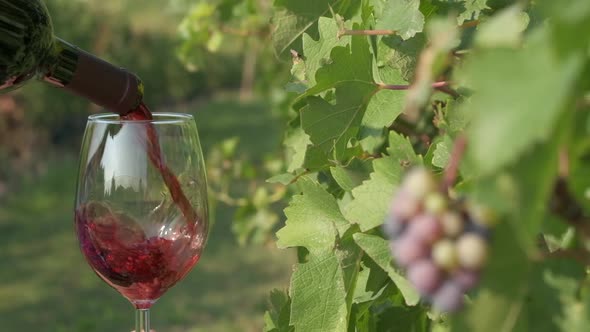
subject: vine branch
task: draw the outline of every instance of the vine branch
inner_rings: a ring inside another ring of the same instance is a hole
[[[340,38],[347,35],[355,35],[376,36],[381,36],[394,35],[398,32],[394,30],[388,30],[382,29],[384,30],[343,30],[339,31],[338,36],[338,38]]]
[[[553,252],[548,252],[542,253],[539,257],[535,257],[537,260],[542,259],[556,259],[563,258],[572,259],[578,262],[583,265],[590,265],[590,253],[584,250],[578,249],[561,249]]]
[[[444,176],[443,187],[446,192],[455,182],[457,178],[459,170],[459,166],[465,152],[467,145],[467,138],[463,135],[461,135],[455,140],[448,165],[444,172]]]
[[[385,84],[379,83],[378,85],[379,89],[394,90],[407,90],[411,88],[411,85],[397,85]],[[451,83],[447,81],[438,81],[440,82],[436,82],[432,83],[432,88],[437,89],[445,87],[448,87]]]

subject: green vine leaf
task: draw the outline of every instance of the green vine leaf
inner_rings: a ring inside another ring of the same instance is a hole
[[[397,117],[402,113],[403,109],[405,94],[399,91],[381,90],[372,97],[368,105],[363,118],[361,122],[360,143],[364,150],[370,153],[375,153],[384,142],[385,138],[383,134],[385,128],[391,126]]]
[[[453,141],[449,136],[445,135],[441,141],[437,143],[434,152],[432,160],[432,165],[440,168],[444,168],[448,165],[450,158],[453,145]]]
[[[388,206],[393,196],[394,191],[401,177],[402,170],[401,166],[394,157],[384,157],[373,161],[374,172],[370,174],[370,179],[363,182],[363,184],[353,190],[352,194],[354,198],[350,203],[345,206],[344,214],[350,222],[358,224],[363,232],[376,227],[382,224],[388,210]]]
[[[305,161],[306,153],[308,146],[312,144],[312,143],[308,136],[302,128],[298,127],[288,132],[283,144],[284,144],[288,152],[287,155],[288,168],[288,172],[293,172],[303,167]]]
[[[577,297],[578,282],[583,279],[585,272],[582,266],[571,260],[547,261],[535,264],[531,261],[519,247],[509,224],[503,224],[498,227],[497,240],[492,248],[491,259],[485,272],[485,276],[481,287],[469,308],[454,319],[452,332],[477,331],[487,332],[508,331],[576,331],[563,328],[567,326],[578,326],[580,317],[572,317],[571,313],[562,308],[571,308],[571,304],[582,304]],[[539,317],[552,317],[554,320],[539,319]]]
[[[488,0],[442,0],[453,4],[457,4],[456,8],[461,11],[457,18],[457,23],[460,25],[466,21],[478,19],[483,11],[489,8],[487,4]]]
[[[290,289],[292,299],[291,314],[291,323],[297,331],[324,332],[324,331],[347,332],[347,317],[346,288],[344,283],[343,274],[338,258],[334,252],[326,251],[311,256],[308,262],[299,265],[292,277]]]
[[[290,326],[290,315],[291,301],[287,293],[277,289],[274,289],[270,294],[270,302],[271,308],[266,312],[264,317],[265,325],[264,332],[294,332],[294,327]]]
[[[513,161],[534,144],[549,139],[556,122],[567,103],[567,98],[581,72],[581,58],[573,56],[563,61],[557,59],[548,42],[547,31],[537,29],[526,48],[518,50],[506,49],[497,49],[482,51],[472,58],[465,68],[468,85],[476,91],[469,103],[464,105],[474,114],[468,131],[469,145],[468,156],[480,174],[488,174]]]
[[[400,165],[404,168],[409,168],[415,166],[421,165],[423,162],[422,157],[416,154],[409,139],[398,133],[392,130],[389,134],[388,143],[389,145],[387,149],[388,154]]]
[[[348,165],[344,166],[339,166],[331,167],[330,170],[331,175],[341,188],[346,191],[350,191],[361,184],[365,180],[369,177],[369,173],[373,170],[370,161],[365,160],[361,160],[354,158]]]
[[[334,47],[331,52],[329,61],[322,67],[317,70],[316,75],[317,84],[309,89],[300,99],[318,94],[329,89],[341,87],[352,83],[363,84],[375,89],[376,87],[372,72],[373,68],[373,57],[367,39],[363,36],[352,36],[350,45],[344,46]]]
[[[316,74],[317,84],[311,88],[299,99],[299,103],[305,104],[301,110],[301,126],[310,139],[313,145],[307,151],[305,166],[312,169],[319,169],[329,165],[335,160],[345,162],[348,155],[347,149],[351,148],[350,144],[352,139],[356,139],[367,106],[373,95],[377,90],[372,73],[373,60],[366,37],[354,36],[350,45],[346,47],[336,47],[332,49],[330,63],[319,69]],[[315,95],[330,89],[335,89],[335,101],[331,102]]]
[[[424,26],[425,20],[424,15],[419,11],[420,1],[418,0],[388,0],[384,5],[383,13],[376,13],[377,21],[376,29],[395,30],[399,36],[405,40],[411,38],[417,33],[422,31]],[[373,0],[377,2],[382,0]]]
[[[310,252],[331,251],[334,247],[339,231],[342,235],[350,225],[348,223],[341,213],[335,198],[331,195],[315,181],[308,177],[303,177],[298,180],[302,193],[299,195],[294,196],[290,204],[285,210],[285,214],[287,218],[286,225],[276,233],[278,238],[277,245],[281,248],[294,247],[301,246],[307,248]]]
[[[336,105],[332,104],[319,97],[307,97],[308,106],[301,110],[301,121],[302,127],[309,136],[313,145],[309,147],[305,165],[309,168],[317,169],[329,165],[331,160],[345,162],[350,141],[357,136],[362,118],[364,114],[367,100],[375,88],[362,82],[352,82],[337,88],[336,93]],[[313,159],[309,157],[315,155],[317,159]]]
[[[350,43],[350,37],[345,36],[339,37],[340,28],[335,19],[322,17],[318,20],[319,38],[315,39],[308,34],[303,34],[303,54],[305,57],[305,76],[308,86],[313,87],[316,83],[316,72],[324,65],[330,62],[330,55],[333,48],[337,46],[345,46]]]
[[[310,35],[315,39],[318,40],[318,22],[321,17],[326,16],[331,16],[332,11],[345,17],[349,17],[357,11],[359,5],[358,1],[342,0],[276,0],[274,4],[278,9],[273,20],[273,27],[272,36],[273,46],[277,55],[284,56],[292,49],[302,53],[302,38],[305,32]]]
[[[520,45],[522,41],[524,31],[529,23],[529,16],[522,9],[520,5],[514,5],[500,12],[492,18],[481,25],[478,30],[477,36],[475,40],[475,44],[480,47],[516,47]]]

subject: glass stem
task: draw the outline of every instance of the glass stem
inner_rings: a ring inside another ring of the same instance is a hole
[[[148,309],[136,309],[136,316],[135,314],[136,319],[135,332],[150,332],[150,310]]]

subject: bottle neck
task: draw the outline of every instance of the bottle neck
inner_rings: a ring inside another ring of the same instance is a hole
[[[48,59],[46,67],[43,74],[43,78],[46,82],[80,96],[110,111],[120,114],[125,115],[139,106],[143,97],[143,85],[140,79],[132,73],[122,68],[117,67],[86,52],[58,38],[55,38],[54,50]]]

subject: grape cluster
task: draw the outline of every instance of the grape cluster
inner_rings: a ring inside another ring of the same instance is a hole
[[[422,168],[416,168],[408,173],[392,201],[387,219],[384,224],[384,233],[391,238],[391,249],[397,264],[406,270],[408,279],[427,301],[431,302],[435,309],[445,312],[452,312],[462,308],[465,293],[474,287],[478,282],[488,254],[488,243],[490,239],[490,229],[495,219],[488,209],[465,200],[453,200],[439,190],[437,182],[430,172]]]

